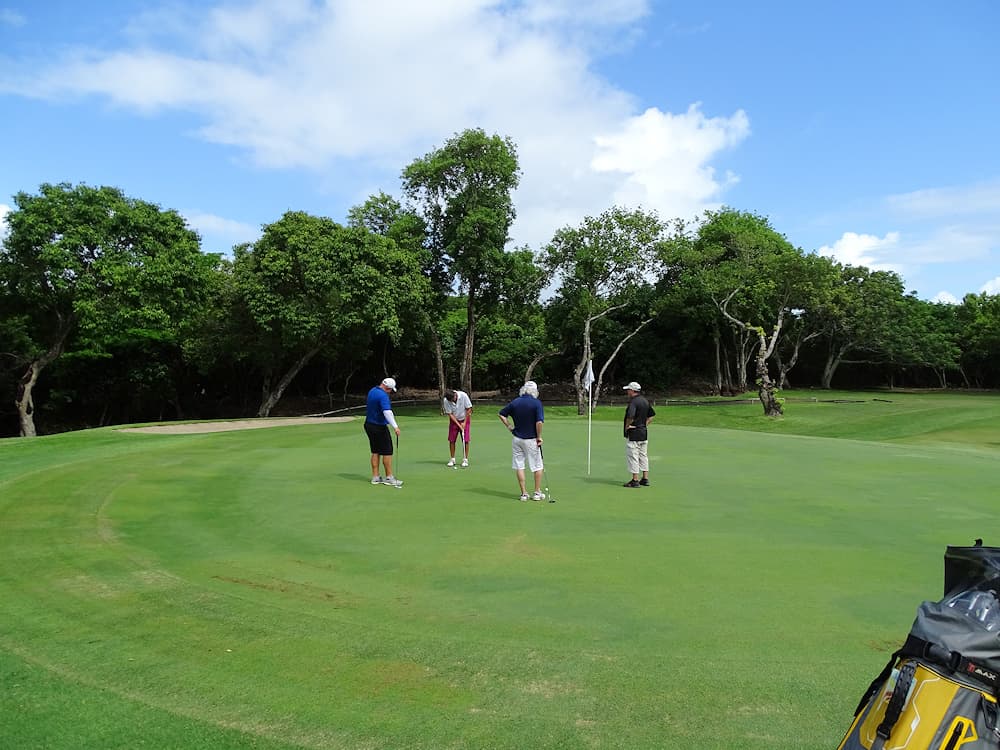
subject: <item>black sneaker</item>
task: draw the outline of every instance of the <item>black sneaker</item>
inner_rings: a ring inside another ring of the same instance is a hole
[[[636,488],[640,487],[640,483],[635,480],[631,480],[627,482],[622,486],[629,488]]]
[[[642,486],[646,487],[650,486],[650,481],[646,478],[644,478],[639,481],[639,485]]]

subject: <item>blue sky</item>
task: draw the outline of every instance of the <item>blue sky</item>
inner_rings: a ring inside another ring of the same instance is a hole
[[[290,0],[120,2],[0,0],[0,215],[13,207],[13,195],[51,181],[117,186],[129,195],[180,211],[201,234],[206,251],[226,252],[290,209],[344,219],[348,209],[379,190],[399,195],[399,173],[410,162],[469,126],[512,137],[518,147],[523,174],[516,200],[515,244],[540,249],[556,230],[615,205],[642,206],[666,217],[692,218],[722,204],[763,214],[797,246],[853,263],[896,270],[923,299],[955,300],[970,292],[1000,292],[1000,5],[995,0],[842,2],[711,0],[519,0],[340,1]]]

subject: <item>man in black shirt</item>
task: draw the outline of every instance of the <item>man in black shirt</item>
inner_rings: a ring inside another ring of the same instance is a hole
[[[624,436],[626,440],[626,450],[627,466],[632,475],[631,480],[625,483],[624,487],[635,488],[642,486],[649,486],[648,442],[647,427],[655,415],[655,411],[646,399],[641,394],[641,385],[633,381],[623,387],[630,399],[624,419]]]

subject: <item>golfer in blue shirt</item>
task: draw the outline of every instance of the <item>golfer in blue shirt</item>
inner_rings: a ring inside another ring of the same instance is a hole
[[[520,501],[529,500],[525,483],[525,465],[534,474],[534,491],[531,500],[543,500],[545,496],[541,489],[543,474],[543,463],[541,447],[543,442],[542,435],[544,412],[542,403],[538,397],[538,387],[534,381],[526,381],[520,390],[518,398],[514,399],[499,411],[499,419],[513,435],[512,444],[512,467],[515,471],[520,489]]]
[[[389,429],[391,425],[398,439],[400,430],[392,410],[389,393],[397,391],[395,379],[388,377],[369,391],[366,403],[366,418],[364,429],[369,439],[371,454],[372,485],[384,484],[395,487],[402,487],[402,482],[394,477],[392,469],[393,443]],[[385,469],[386,477],[379,476],[379,461]]]

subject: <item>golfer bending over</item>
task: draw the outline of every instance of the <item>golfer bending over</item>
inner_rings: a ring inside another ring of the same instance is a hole
[[[450,456],[447,466],[454,467],[456,463],[455,454],[457,437],[462,434],[464,445],[464,457],[460,465],[464,468],[469,466],[469,457],[471,418],[473,408],[471,400],[464,391],[447,389],[445,393],[443,409],[449,420],[449,428],[448,437]]]
[[[515,471],[520,489],[520,501],[529,500],[525,484],[525,464],[534,474],[534,493],[531,500],[544,500],[544,495],[541,490],[543,471],[543,462],[541,452],[544,417],[543,405],[538,398],[538,389],[535,382],[527,381],[520,390],[520,395],[499,411],[499,418],[506,428],[513,433],[512,448],[512,467]],[[513,425],[509,422],[508,417],[513,417]]]
[[[389,431],[389,425],[393,428],[398,438],[400,430],[392,410],[388,393],[397,391],[395,380],[390,377],[383,380],[380,385],[373,387],[368,394],[366,404],[366,418],[364,429],[369,439],[371,454],[372,485],[384,484],[396,487],[402,486],[402,482],[394,477],[392,469],[393,445],[392,437]],[[379,475],[379,460],[385,469],[385,478]]]

